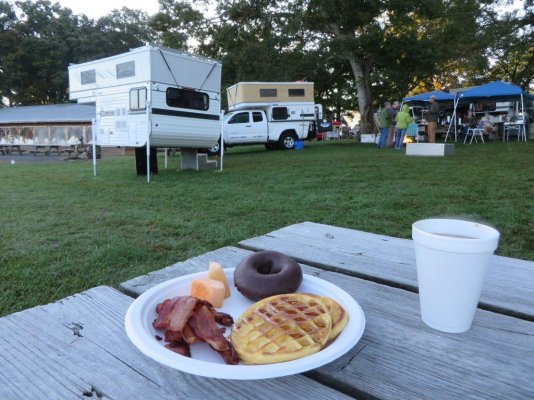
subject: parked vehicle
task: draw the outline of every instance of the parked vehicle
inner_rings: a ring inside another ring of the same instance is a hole
[[[94,129],[98,146],[161,147],[170,147],[195,150],[209,147],[220,137],[220,104],[221,62],[172,49],[147,45],[122,54],[76,65],[69,66],[70,99],[83,103],[91,103],[96,105]],[[136,159],[144,152],[136,150]]]
[[[313,94],[313,83],[303,82],[280,82],[276,83],[258,82],[242,82],[227,88],[228,104],[229,112],[224,116],[223,125],[223,131],[224,145],[228,147],[251,144],[264,144],[267,149],[293,149],[297,140],[310,140],[316,136],[316,123],[322,116],[322,106],[314,103]],[[209,149],[209,153],[219,153],[221,141],[219,138],[219,142]]]

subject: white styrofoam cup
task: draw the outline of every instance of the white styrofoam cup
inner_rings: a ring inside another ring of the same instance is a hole
[[[415,246],[415,250],[421,314],[423,322],[433,328],[444,332],[455,333],[465,332],[470,329],[476,311],[484,280],[493,253],[497,247],[500,235],[496,229],[479,223],[469,221],[450,219],[427,219],[415,222],[412,226],[412,236]],[[452,235],[457,237],[446,236]]]

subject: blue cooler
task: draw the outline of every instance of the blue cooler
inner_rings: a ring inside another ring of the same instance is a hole
[[[300,140],[298,141],[296,141],[294,145],[294,149],[296,150],[300,150],[304,149],[304,142]]]

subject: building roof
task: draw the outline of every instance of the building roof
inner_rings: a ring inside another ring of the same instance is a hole
[[[90,123],[96,116],[95,105],[69,103],[67,104],[41,105],[35,106],[22,106],[16,107],[0,108],[0,125],[21,124],[44,124],[59,123],[63,124],[70,123],[81,123],[86,122]]]

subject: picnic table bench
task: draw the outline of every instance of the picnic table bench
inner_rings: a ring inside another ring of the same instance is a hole
[[[213,396],[225,399],[332,399],[355,398],[391,399],[534,399],[534,262],[495,256],[472,328],[463,334],[447,334],[427,327],[420,317],[415,271],[415,261],[412,241],[326,225],[304,222],[240,242],[238,247],[228,246],[124,282],[119,287],[120,291],[106,286],[99,286],[51,304],[36,307],[0,318],[0,399],[36,398],[161,399],[192,398],[204,399]],[[217,260],[226,268],[233,268],[248,254],[259,249],[277,249],[299,260],[304,273],[317,276],[338,286],[356,299],[363,309],[366,317],[365,333],[357,345],[335,361],[306,373],[266,380],[223,380],[196,376],[163,366],[142,354],[128,340],[124,327],[124,316],[133,299],[155,285],[175,277],[206,270],[209,261]]]
[[[92,158],[92,146],[88,145],[73,145],[69,148],[64,150],[64,151],[70,159],[78,159],[81,154],[85,153],[88,155],[88,159],[90,153]]]
[[[23,155],[24,150],[19,147],[21,147],[20,145],[12,144],[1,144],[0,147],[0,151],[3,155],[7,155],[14,154],[14,152],[18,152],[20,154],[18,155]]]
[[[61,150],[59,145],[35,145],[33,150],[29,151],[34,157],[40,154],[49,155],[53,152],[57,154],[58,156],[64,151],[62,150]]]

